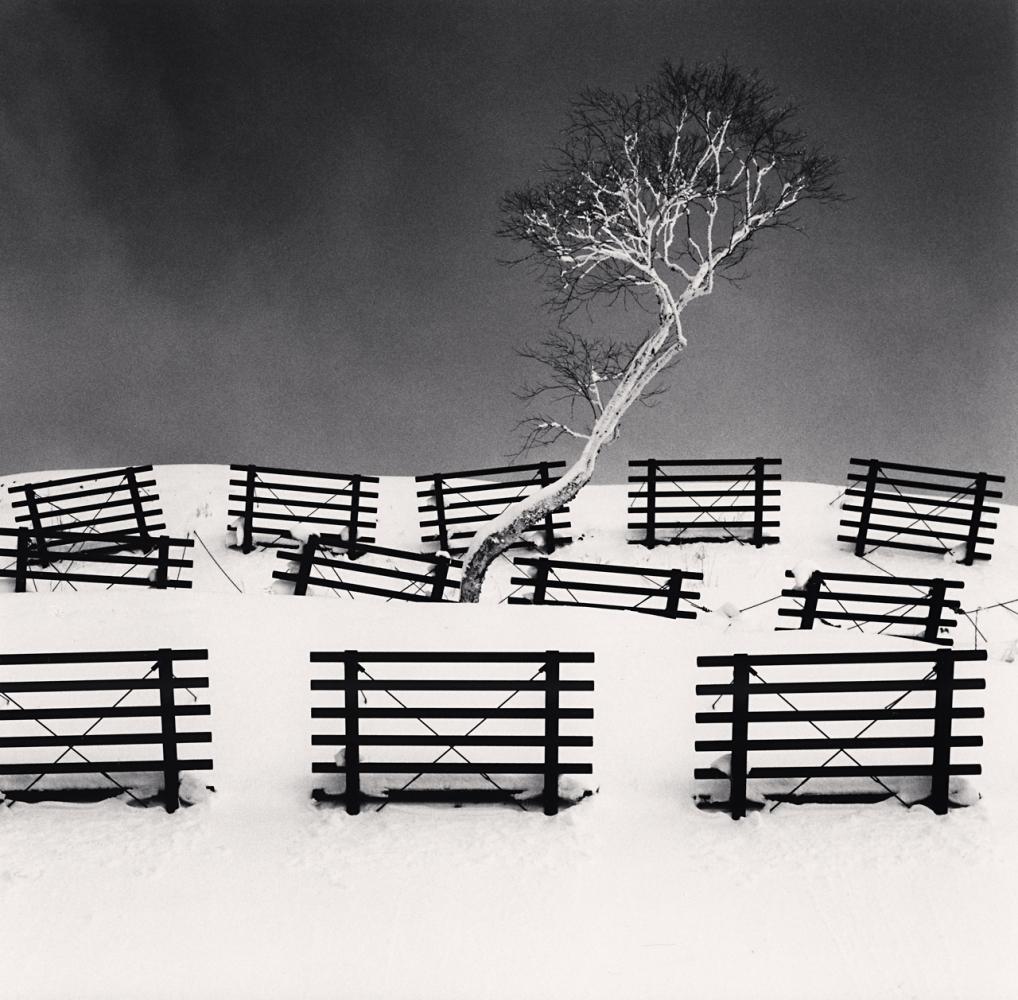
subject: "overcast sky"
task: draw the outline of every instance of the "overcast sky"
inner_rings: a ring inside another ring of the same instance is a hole
[[[662,405],[631,417],[598,477],[619,482],[629,458],[782,456],[786,478],[841,481],[850,455],[1018,475],[1016,216],[1016,4],[1007,2],[721,2],[596,0],[217,3],[0,0],[0,473],[140,463],[234,462],[405,475],[499,464],[513,446],[512,427],[524,413],[511,391],[529,371],[514,350],[553,325],[533,277],[498,263],[513,249],[497,237],[499,196],[533,178],[558,138],[569,100],[588,84],[626,90],[650,79],[663,61],[728,59],[761,74],[805,110],[802,123],[842,161],[842,187],[851,200],[834,210],[807,213],[808,235],[767,233],[740,288],[725,286],[687,312],[688,349]],[[640,315],[605,311],[597,326],[635,338],[644,330]]]

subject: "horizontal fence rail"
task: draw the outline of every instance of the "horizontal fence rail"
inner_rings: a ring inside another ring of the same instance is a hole
[[[353,562],[337,555],[345,549],[345,540],[325,535],[313,535],[298,553],[278,552],[277,557],[297,564],[293,571],[273,571],[273,578],[292,583],[295,595],[306,595],[309,587],[326,588],[352,596],[366,595],[395,600],[422,602],[455,601],[461,583],[450,576],[450,570],[461,570],[462,563],[442,554],[427,554],[358,543],[358,555],[384,560],[385,565],[365,561]]]
[[[37,555],[46,563],[52,545],[55,557],[62,543],[47,540],[51,533],[97,533],[105,536],[122,534],[144,539],[167,526],[158,520],[162,515],[152,465],[130,467],[8,487],[13,499],[11,503],[17,525],[29,527],[35,540]]]
[[[59,796],[60,791],[32,790],[45,776],[91,774],[104,777],[112,786],[132,796],[129,784],[123,784],[112,776],[159,772],[163,779],[162,803],[169,813],[178,809],[180,772],[212,769],[211,758],[181,758],[181,745],[212,742],[210,731],[178,731],[179,718],[210,715],[209,705],[196,703],[195,690],[209,687],[207,676],[174,676],[175,663],[208,659],[206,650],[165,648],[156,650],[10,654],[0,654],[0,696],[5,704],[0,713],[0,777],[35,777],[25,788],[4,780],[5,797],[13,801]],[[116,665],[145,671],[142,676],[65,676],[62,669],[84,665],[102,667],[111,673]],[[130,732],[105,732],[110,720],[133,720]],[[125,748],[146,754],[137,758],[114,755],[111,748]],[[25,759],[34,754],[50,755],[59,750],[55,759]],[[75,726],[76,732],[57,732],[54,726]],[[106,749],[106,756],[97,758],[91,748]],[[121,696],[111,703],[97,704],[119,692]],[[178,700],[181,690],[188,695],[182,704]]]
[[[522,789],[502,786],[498,776],[536,776],[540,783],[539,797],[546,814],[554,815],[560,807],[559,776],[592,774],[591,764],[560,759],[563,748],[591,748],[591,736],[561,732],[562,720],[592,720],[593,708],[561,705],[562,696],[594,691],[592,680],[562,678],[561,666],[594,662],[593,654],[552,650],[536,652],[386,652],[349,650],[341,652],[311,652],[312,663],[343,665],[337,675],[311,680],[311,691],[335,693],[341,703],[311,708],[312,719],[343,720],[342,733],[315,733],[312,746],[341,748],[333,760],[313,762],[312,773],[342,775],[345,789],[339,796],[349,814],[357,814],[368,797],[362,787],[363,775],[411,775],[396,788],[385,789],[383,800],[518,802]],[[470,788],[411,788],[422,775],[476,776],[480,782]],[[529,676],[522,678],[475,676],[477,667],[521,665]],[[503,754],[481,761],[471,760],[465,750],[494,747],[516,755],[506,759]],[[474,720],[468,732],[442,733],[436,728],[445,720]],[[371,759],[362,752],[366,748],[391,748],[396,758]],[[375,677],[370,671],[394,668],[401,672],[398,678]],[[463,664],[454,677],[440,676],[451,665]],[[425,705],[409,705],[407,701],[427,696]],[[529,722],[529,732],[518,731]]]
[[[779,528],[780,489],[769,485],[781,481],[780,471],[770,471],[781,464],[781,459],[756,457],[752,459],[661,460],[655,459],[630,461],[629,484],[637,484],[629,492],[629,530],[637,533],[629,542],[653,547],[657,544],[681,542],[735,540],[759,547],[779,541],[777,535],[765,534],[767,528]]]
[[[799,619],[798,629],[812,629],[816,622],[865,631],[864,625],[880,624],[879,633],[922,640],[939,645],[953,645],[953,639],[940,633],[957,625],[957,620],[945,616],[945,611],[961,612],[960,601],[946,597],[947,591],[961,589],[965,584],[940,578],[930,579],[837,573],[815,570],[803,586],[781,590],[781,595],[802,602],[798,607],[779,609],[778,616]],[[786,577],[795,577],[794,571],[786,571]]]
[[[851,534],[839,534],[837,540],[853,544],[856,556],[863,556],[877,548],[892,548],[952,555],[966,565],[990,558],[990,553],[977,551],[979,545],[993,545],[992,531],[997,525],[988,516],[999,513],[1000,507],[987,505],[986,500],[1002,499],[1002,492],[989,488],[990,483],[1005,483],[1005,477],[979,472],[968,472],[852,458],[845,498],[841,508],[850,515],[839,522],[842,527],[852,529]]]
[[[365,475],[284,469],[247,465],[230,465],[231,472],[241,474],[229,481],[230,488],[228,516],[236,520],[227,527],[236,534],[236,545],[246,554],[256,547],[256,536],[261,537],[260,545],[278,547],[279,539],[296,540],[299,525],[310,526],[320,534],[344,535],[344,546],[351,558],[358,558],[362,543],[373,543],[376,523],[379,478]]]
[[[517,557],[512,561],[517,568],[532,569],[532,576],[512,576],[510,583],[519,588],[530,588],[529,596],[509,596],[509,604],[548,604],[635,611],[660,617],[692,619],[696,617],[696,609],[683,608],[679,604],[700,599],[700,592],[683,588],[689,581],[702,581],[704,574],[675,569],[669,570],[533,558]],[[609,598],[617,598],[628,603],[606,603]]]
[[[931,789],[925,804],[940,815],[950,808],[949,784],[952,776],[981,774],[980,765],[951,761],[952,748],[982,746],[982,737],[953,733],[954,719],[983,719],[983,708],[955,705],[955,691],[984,690],[985,679],[955,677],[958,662],[986,660],[986,651],[962,651],[940,648],[933,650],[879,653],[855,652],[836,653],[699,656],[698,667],[732,669],[731,682],[697,684],[696,695],[730,699],[730,710],[696,712],[696,724],[729,726],[727,737],[696,740],[696,752],[728,753],[728,768],[699,767],[693,772],[696,780],[727,781],[729,790],[727,806],[733,819],[743,818],[748,808],[747,782],[751,780],[797,779],[789,799],[805,782],[817,778],[869,777],[891,795],[897,794],[881,779],[896,777],[930,777]],[[830,669],[836,666],[867,670],[875,665],[894,667],[918,666],[927,671],[923,677],[853,677],[849,679],[829,679]],[[858,759],[852,751],[892,750],[930,751],[928,762]],[[871,735],[871,730],[878,722],[897,723],[932,722],[932,732],[916,733],[912,725],[904,735]],[[823,671],[809,670],[809,679],[790,681],[761,676],[761,667],[824,667]],[[901,707],[901,702],[918,691],[933,697],[929,705]],[[759,754],[781,752],[786,760],[777,766],[758,765]],[[868,693],[871,701],[883,691],[896,697],[881,708],[860,703]],[[848,735],[825,730],[829,723],[858,722]],[[800,708],[788,695],[814,695],[818,699]],[[805,723],[807,737],[789,735],[792,723]],[[782,706],[777,709],[759,708],[762,697]],[[761,733],[764,724],[781,724],[777,732]],[[840,755],[851,763],[831,764]]]
[[[107,535],[76,531],[46,530],[42,532],[43,543],[40,548],[40,535],[27,528],[0,528],[0,558],[14,560],[0,567],[0,577],[15,579],[14,592],[27,592],[29,582],[45,582],[55,589],[65,583],[69,586],[82,583],[116,586],[144,586],[156,589],[190,589],[193,583],[181,575],[193,567],[193,561],[183,556],[194,544],[192,539],[171,538],[164,535]],[[4,538],[11,539],[10,544],[2,545]]]
[[[470,541],[482,526],[519,501],[527,498],[554,481],[558,470],[564,469],[565,463],[560,461],[417,476],[420,522],[423,544],[437,543],[440,550],[453,555],[462,555],[467,549]],[[513,546],[532,545],[550,553],[558,546],[569,544],[569,508],[564,506],[544,517],[541,524],[524,532],[524,541]]]

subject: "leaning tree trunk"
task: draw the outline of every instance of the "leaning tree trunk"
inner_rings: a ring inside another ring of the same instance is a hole
[[[682,343],[677,309],[663,314],[660,327],[641,344],[593,427],[579,458],[562,477],[507,510],[487,524],[485,533],[475,538],[465,555],[460,588],[460,602],[478,603],[486,571],[494,560],[520,539],[522,533],[571,501],[593,476],[596,460],[602,448],[616,438],[620,419],[658,373],[667,366],[679,351]],[[677,334],[674,340],[668,341],[673,326]]]

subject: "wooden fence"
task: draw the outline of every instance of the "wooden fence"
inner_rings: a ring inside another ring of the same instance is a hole
[[[1002,492],[988,488],[989,483],[1003,483],[1006,478],[981,472],[975,473],[852,458],[849,463],[866,471],[849,471],[849,486],[844,495],[851,499],[842,503],[842,509],[856,516],[839,521],[841,526],[853,529],[853,534],[838,535],[838,540],[853,544],[856,556],[863,556],[877,548],[894,548],[942,554],[962,550],[960,561],[966,565],[990,558],[990,554],[977,551],[978,545],[993,545],[993,540],[986,532],[996,528],[996,523],[986,519],[987,515],[999,513],[999,507],[986,505],[986,499],[1002,499]]]
[[[18,529],[0,528],[0,538],[14,538],[12,546],[0,547],[0,558],[12,558],[13,562],[0,567],[0,577],[15,579],[14,592],[27,592],[29,582],[41,581],[49,583],[54,590],[64,583],[72,587],[79,583],[145,586],[157,589],[192,588],[191,580],[181,578],[182,570],[193,568],[193,560],[184,557],[184,551],[193,547],[193,540],[172,538],[164,535],[103,535],[84,532],[46,529],[40,534],[23,527]],[[94,565],[111,568],[106,572],[88,570]],[[68,545],[77,545],[73,549],[62,548]]]
[[[305,595],[309,587],[322,587],[351,594],[362,594],[399,600],[436,602],[455,600],[460,584],[458,580],[450,578],[449,569],[461,569],[461,563],[442,554],[425,554],[358,543],[358,555],[372,555],[387,560],[389,565],[361,562],[354,563],[337,555],[347,546],[344,539],[326,535],[313,535],[298,553],[278,552],[278,557],[297,564],[295,571],[273,571],[273,578],[294,583],[294,595]],[[351,573],[359,580],[371,578],[372,584],[353,582],[347,578]],[[423,565],[431,568],[425,572],[415,571]],[[410,563],[413,568],[398,564]]]
[[[509,604],[548,604],[626,610],[670,618],[695,619],[697,611],[680,608],[680,602],[700,599],[699,591],[684,590],[683,585],[689,581],[702,581],[703,574],[675,569],[667,570],[532,558],[516,557],[513,561],[517,567],[533,569],[533,575],[510,578],[514,586],[532,588],[529,596],[509,596]],[[622,604],[598,602],[586,599],[588,595],[603,595],[628,600],[639,598],[635,603]]]
[[[493,519],[515,503],[532,495],[556,479],[552,471],[564,468],[565,462],[542,462],[542,463],[417,476],[420,519],[423,543],[438,543],[439,550],[461,556],[482,524]],[[525,541],[513,546],[528,544],[553,552],[557,546],[568,544],[572,539],[563,534],[572,527],[568,520],[569,508],[565,506],[544,518],[541,525],[524,532]]]
[[[385,800],[514,802],[524,789],[503,787],[495,776],[541,776],[540,800],[547,815],[556,814],[560,805],[559,776],[593,773],[591,764],[562,761],[563,749],[593,746],[591,736],[561,733],[563,720],[592,720],[592,708],[562,706],[562,694],[593,691],[593,681],[561,678],[561,665],[594,662],[593,653],[549,651],[531,652],[311,652],[313,663],[343,664],[342,676],[311,680],[312,691],[342,692],[342,706],[312,707],[312,719],[343,719],[343,734],[314,734],[312,745],[343,748],[342,761],[314,761],[313,774],[343,774],[346,789],[338,796],[350,814],[358,813],[367,796],[361,791],[363,774],[411,775],[399,787],[386,790]],[[479,787],[413,789],[412,785],[423,775],[478,776],[485,784]],[[462,678],[470,667],[522,665],[527,678]],[[480,747],[501,748],[523,759],[471,761],[463,750]],[[442,720],[476,721],[466,733],[443,734],[436,731]],[[361,753],[364,747],[395,748],[396,760],[366,760]],[[404,674],[394,679],[373,677],[370,670],[395,667]],[[464,697],[483,700],[484,693],[497,700],[494,705],[462,703]],[[416,693],[428,699],[428,705],[412,706],[405,702]],[[416,720],[423,733],[390,732],[410,727]],[[501,732],[491,733],[489,722],[502,723]],[[428,759],[409,759],[414,751],[427,753]],[[429,703],[436,697],[449,700],[437,705]],[[505,729],[531,729],[529,733],[509,732]],[[384,732],[371,731],[381,725]]]
[[[812,629],[816,620],[826,624],[837,622],[850,623],[849,627],[863,631],[866,624],[881,624],[880,633],[919,639],[941,645],[953,645],[953,639],[939,633],[957,625],[956,620],[945,617],[945,610],[960,612],[960,601],[946,598],[947,589],[961,589],[964,583],[940,578],[931,579],[836,573],[816,570],[803,587],[783,590],[781,595],[802,601],[801,607],[779,609],[778,616],[799,618],[798,629]],[[892,626],[913,630],[887,632]],[[787,578],[796,576],[792,571],[786,571]]]
[[[147,651],[118,651],[0,654],[0,694],[5,702],[0,715],[4,734],[0,739],[0,776],[36,777],[25,787],[3,787],[3,793],[13,802],[63,796],[61,790],[34,790],[37,783],[46,775],[100,775],[116,788],[130,794],[130,787],[111,777],[156,772],[163,776],[163,804],[169,813],[178,808],[180,772],[212,769],[212,759],[181,759],[181,745],[211,742],[210,732],[178,731],[178,718],[210,715],[209,705],[176,702],[177,691],[208,688],[208,677],[174,677],[173,665],[180,661],[207,660],[207,650],[162,649]],[[114,704],[86,705],[77,696],[87,692],[121,692]],[[79,720],[88,727],[79,733],[56,733],[57,720]],[[154,704],[123,704],[127,697],[142,691],[159,700]],[[155,748],[158,758],[124,759],[112,748],[129,748],[128,753],[143,754]],[[82,678],[75,668],[102,664],[104,676]],[[96,731],[103,722],[146,729],[127,732]],[[108,676],[124,669],[147,669],[142,677]],[[96,760],[89,756],[92,747],[105,748],[105,758]],[[59,752],[55,760],[24,759],[31,755],[51,754]],[[154,731],[132,720],[156,720]],[[45,671],[47,667],[71,669],[76,676],[66,677],[61,670]],[[30,699],[44,704],[27,705]]]
[[[731,727],[727,738],[696,740],[695,751],[730,753],[728,772],[712,767],[695,769],[696,780],[728,780],[730,793],[727,807],[735,820],[747,812],[747,781],[755,779],[797,779],[800,785],[815,778],[863,777],[876,781],[890,795],[895,793],[881,779],[900,777],[930,777],[932,789],[926,803],[938,815],[948,811],[950,777],[982,773],[979,764],[952,763],[952,748],[982,746],[981,736],[953,734],[954,719],[983,719],[983,708],[954,705],[954,692],[985,689],[983,678],[956,678],[955,665],[960,661],[986,660],[986,651],[939,650],[888,652],[702,656],[697,659],[700,668],[729,668],[734,672],[730,683],[697,684],[696,695],[731,698],[731,711],[697,712],[696,723]],[[933,667],[922,677],[882,677],[878,679],[764,681],[759,668],[819,667],[829,674],[831,666]],[[854,753],[892,750],[931,750],[931,761],[918,764],[883,760],[879,763],[861,762]],[[912,723],[919,719],[932,721],[932,734],[883,736],[864,735],[878,722]],[[853,704],[849,707],[828,708],[834,695],[878,695],[884,691],[898,696],[882,708]],[[775,752],[799,754],[805,750],[814,762],[751,767],[748,755]],[[761,737],[759,726],[770,724],[788,725],[802,722],[810,727],[811,737]],[[921,707],[899,707],[907,694],[931,691],[934,704]],[[829,734],[822,726],[841,721],[865,724],[849,736]],[[788,695],[819,695],[824,707],[796,708]],[[779,698],[782,707],[775,709],[752,708],[762,696]],[[852,763],[832,766],[830,762],[842,754]],[[817,755],[827,759],[816,765]]]
[[[294,539],[292,531],[297,524],[323,526],[321,530],[336,535],[345,533],[344,546],[351,558],[358,558],[362,543],[374,543],[377,507],[364,502],[378,499],[378,477],[355,474],[316,472],[245,465],[230,465],[231,472],[242,473],[242,478],[231,478],[228,485],[241,489],[242,493],[230,492],[228,516],[239,520],[227,527],[237,534],[236,543],[243,553],[249,553],[256,547],[255,536],[270,536],[270,540],[257,543],[266,547],[276,546],[279,539]]]
[[[780,488],[768,488],[766,484],[781,481],[780,472],[767,472],[768,467],[780,465],[782,459],[758,458],[753,459],[709,460],[662,460],[654,459],[631,461],[629,482],[638,486],[629,492],[629,530],[639,534],[629,542],[650,547],[663,543],[730,540],[747,541],[757,547],[779,541],[778,536],[765,535],[765,529],[780,527],[779,519],[766,516],[780,511],[780,503],[767,501],[780,495]]]
[[[12,509],[20,511],[15,518],[16,525],[28,524],[35,539],[37,556],[45,562],[49,561],[49,545],[47,539],[51,532],[80,533],[96,533],[106,536],[126,535],[146,539],[153,533],[166,528],[166,524],[154,522],[164,513],[158,507],[159,499],[154,478],[150,478],[152,465],[124,468],[8,487],[10,495],[24,495],[11,503]]]

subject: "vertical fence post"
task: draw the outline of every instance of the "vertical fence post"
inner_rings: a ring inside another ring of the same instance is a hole
[[[170,549],[170,540],[168,536],[163,535],[158,538],[157,542],[158,550],[154,581],[154,587],[157,589],[166,589],[168,581],[169,569],[168,565]]]
[[[819,595],[823,577],[821,570],[817,570],[812,573],[803,589],[805,596],[800,622],[799,630],[812,630],[817,615]]]
[[[440,550],[448,552],[449,548],[448,528],[446,523],[446,519],[442,478],[436,475],[433,480],[433,485]]]
[[[256,481],[256,467],[252,465],[247,465],[246,472],[244,507],[241,546],[241,551],[246,554],[254,550],[253,536],[253,529]]]
[[[435,566],[432,575],[432,587],[428,600],[434,602],[441,602],[444,598],[444,591],[446,586],[450,561],[448,555],[439,555],[436,560]]]
[[[981,523],[987,485],[987,475],[984,471],[976,475],[974,486],[972,518],[965,546],[965,554],[962,561],[964,565],[972,565],[975,560],[975,552]]]
[[[361,799],[360,774],[359,712],[358,685],[359,666],[356,650],[346,650],[344,656],[344,681],[345,731],[346,741],[344,759],[345,781],[345,808],[348,815],[356,815],[360,813]]]
[[[677,617],[679,601],[680,601],[683,578],[683,574],[681,570],[672,570],[667,587],[666,614],[673,618]]]
[[[25,490],[25,498],[33,528],[33,532],[36,538],[37,557],[41,566],[45,567],[51,564],[46,544],[46,535],[38,507],[38,500],[32,486],[27,486]]]
[[[548,582],[550,569],[550,561],[546,558],[538,558],[534,578],[534,591],[532,599],[532,603],[536,605],[545,603]]]
[[[300,558],[298,563],[297,578],[294,585],[294,595],[299,596],[306,595],[315,556],[321,540],[317,534],[312,534],[301,550]]]
[[[545,671],[545,730],[543,803],[545,815],[557,815],[559,801],[558,783],[559,775],[558,769],[559,763],[560,655],[558,650],[549,650],[546,654]]]
[[[869,467],[865,481],[865,490],[862,505],[862,509],[859,516],[859,525],[855,548],[855,556],[860,557],[865,555],[866,542],[872,508],[874,503],[874,495],[879,468],[879,464],[876,460],[870,459]]]
[[[31,544],[31,538],[29,529],[23,527],[18,529],[17,536],[17,545],[15,571],[15,593],[26,592]]]
[[[730,797],[729,804],[731,817],[736,820],[744,817],[746,813],[747,773],[747,749],[750,669],[748,654],[735,654],[734,659],[732,707],[732,747],[730,767]]]
[[[138,533],[143,543],[144,550],[149,551],[151,547],[151,541],[146,523],[146,518],[134,468],[126,468],[125,475],[138,528]]]
[[[159,688],[163,766],[163,795],[164,807],[169,814],[173,812],[179,807],[179,767],[177,742],[172,650],[165,648],[160,648],[157,655],[157,665]]]
[[[656,490],[657,460],[649,459],[647,465],[647,480],[646,503],[647,508],[646,519],[646,531],[644,545],[649,548],[653,548],[656,543]]]
[[[936,679],[931,787],[929,802],[930,807],[936,814],[945,815],[949,809],[949,794],[954,674],[954,656],[951,650],[944,649],[937,652],[935,671]]]
[[[545,516],[544,522],[545,548],[546,553],[550,555],[555,551],[555,538],[553,517],[553,513],[550,513]],[[551,481],[548,463],[542,462],[540,465],[540,478],[542,488],[550,484]]]
[[[358,534],[358,525],[361,494],[361,477],[358,473],[350,478],[351,488],[351,509],[348,535],[347,554],[349,559],[356,560],[362,553],[358,551],[356,545]]]
[[[752,542],[755,547],[760,548],[764,543],[763,529],[764,511],[764,488],[765,484],[764,475],[765,470],[763,457],[756,457],[754,461],[754,487],[755,491]]]
[[[945,579],[937,578],[932,581],[929,596],[928,616],[923,636],[924,641],[937,642],[939,637],[939,631],[943,614],[946,589]]]

